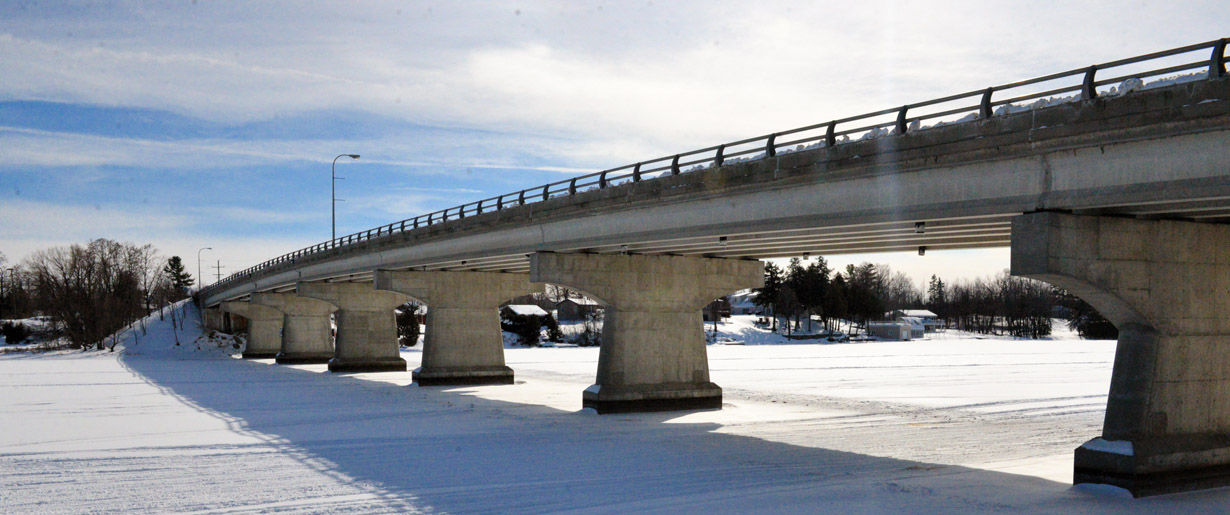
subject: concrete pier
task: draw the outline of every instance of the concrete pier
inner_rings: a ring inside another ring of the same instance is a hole
[[[202,325],[206,328],[217,331],[226,331],[225,316],[224,311],[219,307],[212,308],[205,308],[201,310]]]
[[[281,351],[276,355],[276,362],[280,364],[325,364],[333,357],[333,344],[331,331],[330,316],[337,308],[326,302],[289,293],[253,293],[251,303],[276,309],[284,314],[284,320]]]
[[[281,350],[284,315],[281,311],[262,305],[239,301],[223,302],[220,309],[224,312],[241,316],[248,320],[248,333],[247,344],[241,356],[245,359],[263,359],[274,358]]]
[[[530,258],[530,279],[535,282],[546,282],[572,287],[592,296],[606,307],[596,383],[583,392],[583,405],[604,413],[721,408],[722,389],[710,381],[701,311],[703,307],[722,295],[763,284],[763,266],[761,261],[670,256],[535,253]]]
[[[1039,279],[1064,288],[1091,304],[1120,330],[1102,436],[1076,449],[1074,482],[1111,484],[1128,489],[1137,497],[1210,487],[1230,485],[1230,351],[1230,226],[1188,222],[1071,215],[1046,212],[1018,216],[1012,223],[1012,274]]]
[[[394,308],[408,301],[408,297],[394,292],[376,290],[371,283],[297,283],[297,295],[324,301],[338,308],[335,315],[337,331],[333,358],[328,362],[330,372],[372,372],[407,371],[406,361],[400,356]]]
[[[421,367],[413,372],[414,381],[422,386],[445,385],[513,384],[514,371],[505,364],[498,308],[500,304],[520,295],[543,291],[543,285],[532,285],[526,274],[484,272],[418,271],[376,271],[375,288],[409,295],[427,304],[426,329]]]

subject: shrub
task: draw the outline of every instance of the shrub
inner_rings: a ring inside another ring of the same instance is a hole
[[[399,307],[395,312],[398,337],[400,345],[406,347],[412,347],[416,345],[420,334],[420,327],[418,321],[417,313],[419,309],[419,305],[412,303],[408,303]]]
[[[18,344],[23,342],[30,336],[31,332],[27,327],[19,323],[6,322],[0,326],[0,332],[5,338],[7,344]]]
[[[525,315],[510,315],[501,320],[501,326],[503,330],[517,335],[521,345],[532,346],[539,346],[539,341],[541,328],[543,323],[541,317]]]

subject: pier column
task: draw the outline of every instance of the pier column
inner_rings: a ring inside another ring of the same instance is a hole
[[[376,290],[371,283],[301,283],[296,288],[298,295],[328,302],[337,308],[336,316],[337,330],[334,355],[329,362],[329,371],[334,372],[372,372],[403,371],[407,369],[406,362],[400,355],[394,308],[408,301],[407,296],[393,292]]]
[[[251,303],[274,308],[284,314],[284,320],[281,351],[276,355],[276,362],[280,364],[325,364],[333,357],[333,345],[330,320],[330,316],[337,308],[326,302],[289,293],[253,293]]]
[[[242,355],[243,359],[261,359],[274,358],[281,349],[284,314],[277,310],[269,307],[248,302],[234,301],[221,304],[221,311],[241,316],[248,320],[248,340]]]
[[[1074,482],[1111,484],[1128,489],[1137,497],[1230,484],[1230,315],[1230,225],[1075,215],[1045,212],[1018,216],[1012,223],[1012,274],[1039,279],[1063,288],[1091,304],[1120,330],[1102,435],[1076,449]]]
[[[202,323],[205,328],[217,331],[224,332],[226,331],[226,325],[224,321],[224,311],[219,307],[214,307],[210,308],[205,308],[201,310]]]
[[[409,295],[427,304],[426,329],[421,367],[413,372],[414,381],[422,386],[449,385],[513,384],[513,370],[506,366],[498,305],[520,295],[544,291],[542,285],[531,285],[526,274],[458,271],[377,271],[375,277],[376,288]]]
[[[563,285],[583,291],[605,306],[604,322],[596,382],[583,392],[583,405],[604,413],[658,411],[722,407],[722,389],[710,381],[701,311],[704,306],[723,295],[763,284],[763,265],[760,261],[670,256],[536,253],[530,259],[532,281]]]

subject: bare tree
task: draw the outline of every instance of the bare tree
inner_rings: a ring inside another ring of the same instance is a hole
[[[149,313],[146,298],[148,291],[143,288],[154,249],[149,245],[141,246],[104,239],[96,239],[83,246],[58,247],[36,252],[27,259],[23,266],[32,279],[36,305],[51,317],[57,330],[66,337],[73,348],[102,348],[107,337]]]

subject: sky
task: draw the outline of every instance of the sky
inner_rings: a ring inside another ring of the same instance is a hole
[[[14,264],[34,250],[104,238],[154,245],[165,255],[180,255],[195,274],[199,248],[204,272],[220,261],[223,275],[330,238],[330,162],[340,153],[362,155],[337,162],[337,233],[342,235],[499,194],[659,156],[1226,36],[1230,2],[783,2],[661,1],[591,2],[52,2],[0,1],[0,218],[0,251]],[[882,262],[918,278],[988,276],[1009,267],[1007,249],[833,256],[832,263]]]

